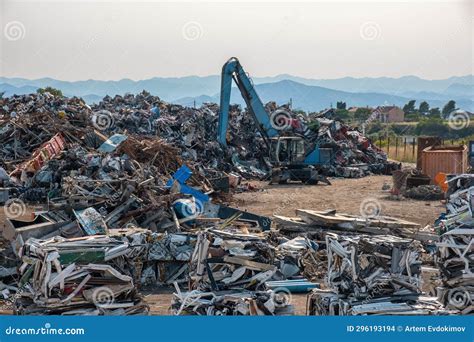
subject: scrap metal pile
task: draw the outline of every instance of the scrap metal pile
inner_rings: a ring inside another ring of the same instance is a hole
[[[128,94],[124,96],[107,96],[100,102],[90,107],[78,98],[57,98],[48,93],[17,96],[1,99],[0,118],[0,141],[2,145],[0,152],[1,159],[7,162],[7,166],[29,157],[33,150],[59,132],[63,133],[66,139],[78,142],[85,141],[91,146],[97,145],[101,140],[91,133],[91,128],[98,130],[108,136],[118,133],[137,136],[160,137],[163,141],[177,149],[175,155],[181,157],[201,175],[211,177],[217,170],[228,172],[233,171],[250,178],[263,178],[268,175],[267,148],[248,112],[231,105],[228,137],[229,147],[224,149],[216,140],[219,107],[215,104],[206,104],[199,108],[190,108],[164,102],[158,97],[144,91],[136,95]],[[309,118],[293,113],[289,108],[285,108],[289,115],[302,121],[315,130],[310,142],[333,150],[332,162],[323,171],[330,176],[358,177],[371,173],[385,173],[390,166],[387,162],[386,155],[359,132],[341,122],[322,116]],[[276,103],[270,103],[266,106],[269,111],[277,109]],[[165,164],[161,170],[164,174],[169,173]]]
[[[326,176],[334,176],[350,178],[362,177],[371,174],[389,174],[400,166],[395,163],[391,163],[387,162],[387,157],[385,153],[374,144],[358,130],[333,118],[333,110],[328,110],[322,113],[310,116],[309,126],[315,126],[319,127],[316,140],[318,145],[323,148],[331,148],[333,152],[333,160],[325,171]]]
[[[167,234],[151,233],[148,238],[147,254],[144,259],[140,281],[141,285],[156,285],[165,286],[173,284],[185,285],[189,280],[189,262],[195,246],[196,240],[195,234],[189,233],[179,233]]]
[[[448,178],[448,186],[447,212],[441,215],[437,221],[436,226],[441,236],[440,242],[437,245],[437,256],[436,260],[442,276],[443,286],[439,289],[441,297],[446,306],[454,310],[458,310],[463,314],[472,314],[474,311],[474,206],[474,175],[468,174],[463,174]]]
[[[16,314],[107,315],[145,314],[149,311],[140,294],[141,288],[173,285],[176,289],[170,311],[175,314],[222,315],[279,315],[293,313],[292,306],[278,288],[305,290],[320,286],[313,282],[326,278],[341,313],[370,312],[355,308],[361,301],[408,301],[412,311],[434,312],[437,304],[419,296],[419,246],[411,240],[386,236],[393,233],[407,238],[432,239],[431,234],[420,234],[418,226],[405,221],[382,217],[362,218],[327,212],[298,210],[298,218],[275,217],[283,229],[269,231],[273,220],[219,204],[228,188],[238,186],[240,178],[265,178],[268,173],[266,148],[249,114],[236,106],[231,107],[227,149],[216,142],[219,107],[210,103],[198,109],[169,104],[145,92],[135,95],[106,97],[98,104],[91,107],[78,98],[59,98],[47,93],[0,98],[0,204],[4,205],[1,220],[0,294],[11,303]],[[357,131],[325,115],[311,119],[301,118],[312,129],[311,142],[333,150],[334,158],[325,171],[328,175],[354,177],[387,171],[386,156]],[[457,261],[445,266],[453,275],[459,266]],[[320,292],[315,289],[312,302],[316,303]],[[312,313],[321,313],[330,307],[322,307]],[[319,248],[318,243],[326,244],[327,252]],[[345,235],[330,235],[329,230]],[[270,110],[275,110],[277,105],[270,103]],[[370,238],[360,233],[377,235]],[[472,251],[472,242],[466,250]]]
[[[265,241],[265,237],[252,234],[241,234],[237,233],[229,234],[228,232],[216,230],[210,230],[206,232],[199,233],[195,249],[191,261],[191,270],[192,288],[199,290],[221,290],[233,288],[257,289],[273,276],[278,268],[273,264],[275,259],[275,250]]]
[[[436,315],[448,313],[436,297],[421,296],[421,259],[422,247],[420,242],[388,235],[372,236],[359,235],[355,236],[342,236],[328,232],[326,236],[326,245],[328,257],[327,290],[316,289],[309,295],[308,314],[313,315],[361,315],[382,314],[389,315],[393,314],[400,315],[427,314]]]
[[[207,292],[196,290],[188,292],[181,292],[178,287],[174,294],[171,306],[171,311],[176,315],[190,314],[193,315],[217,315],[221,316],[236,315],[250,315],[254,316],[259,315],[291,315],[293,311],[292,307],[278,297],[278,294],[271,290],[263,291],[249,291],[242,289],[238,289],[230,291],[221,291]]]
[[[197,241],[190,264],[191,292],[182,293],[177,286],[171,307],[173,313],[177,314],[220,315],[281,315],[293,313],[293,308],[288,299],[289,291],[286,287],[283,293],[279,285],[283,286],[280,280],[294,279],[293,284],[304,285],[313,288],[316,284],[307,282],[301,275],[304,271],[299,262],[307,252],[315,252],[318,248],[317,244],[307,239],[302,238],[289,240],[282,237],[278,242],[272,234],[253,234],[243,233],[235,228],[223,230],[211,229],[197,234]]]
[[[217,125],[219,107],[215,104],[206,104],[199,108],[184,107],[179,105],[166,103],[155,96],[143,92],[135,96],[130,94],[124,96],[106,97],[91,109],[96,113],[100,113],[102,122],[112,122],[105,130],[110,131],[115,131],[132,127],[132,131],[137,131],[143,134],[157,135],[169,144],[179,149],[179,155],[202,174],[211,178],[218,170],[228,172],[234,171],[248,178],[263,178],[267,172],[264,160],[265,144],[257,138],[257,130],[252,124],[250,117],[237,106],[231,106],[229,139],[233,147],[223,148],[217,141]]]
[[[135,284],[140,272],[140,261],[146,250],[146,235],[142,230],[128,231],[122,236],[118,231],[109,235],[67,239],[57,236],[45,240],[29,239],[22,247],[19,253],[22,263],[20,270],[20,287],[15,297],[15,313],[25,315],[59,315],[122,315],[145,314],[148,310],[137,290]]]
[[[173,234],[163,233],[155,233],[145,229],[128,227],[124,229],[113,229],[108,231],[108,235],[97,235],[67,239],[57,235],[47,239],[38,239],[30,238],[21,248],[19,253],[22,263],[19,269],[20,277],[19,286],[14,297],[9,299],[14,306],[14,313],[24,315],[47,314],[76,315],[120,315],[145,314],[149,311],[138,291],[141,286],[152,285],[167,285],[187,282],[189,273],[188,266],[196,238],[194,234],[180,233]]]
[[[419,258],[423,248],[419,242],[388,235],[371,237],[361,235],[352,237],[342,237],[335,234],[327,234],[326,239],[328,258],[328,270],[327,281],[329,286],[341,294],[352,295],[359,298],[396,295],[394,296],[417,294],[420,280],[421,262]]]

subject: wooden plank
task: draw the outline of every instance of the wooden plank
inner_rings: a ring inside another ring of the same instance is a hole
[[[304,221],[311,224],[315,222],[322,223],[329,225],[336,225],[342,223],[352,223],[357,219],[353,217],[349,217],[342,215],[334,213],[334,215],[328,215],[322,212],[312,210],[300,209],[296,209],[296,214]]]
[[[273,265],[256,262],[241,258],[238,257],[226,256],[222,259],[226,262],[243,266],[245,266],[250,269],[259,270],[263,271],[274,270],[276,267]]]
[[[419,224],[401,219],[387,216],[379,216],[372,218],[368,218],[347,214],[337,214],[335,210],[330,213],[318,211],[302,209],[297,209],[296,212],[298,216],[306,222],[310,224],[314,222],[322,224],[332,225],[352,223],[363,226],[394,228],[403,228],[410,229],[408,228],[418,229],[421,227]]]
[[[286,226],[290,226],[294,227],[297,226],[305,228],[303,227],[308,227],[309,225],[308,223],[304,222],[301,218],[297,217],[287,217],[278,215],[274,215],[274,222],[281,225]]]

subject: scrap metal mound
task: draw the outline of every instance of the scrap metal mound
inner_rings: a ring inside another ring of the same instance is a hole
[[[0,202],[3,206],[1,226],[0,290],[3,297],[13,301],[12,306],[17,314],[141,314],[149,312],[138,291],[140,284],[191,284],[189,294],[177,290],[172,307],[175,313],[222,314],[283,314],[291,312],[291,307],[270,288],[290,279],[297,282],[286,286],[312,288],[316,286],[301,277],[318,278],[314,260],[319,259],[317,243],[300,237],[290,240],[260,233],[254,237],[247,229],[271,225],[270,219],[238,211],[209,201],[210,193],[213,200],[224,197],[215,179],[232,178],[263,178],[267,173],[267,151],[248,113],[233,105],[230,112],[229,147],[223,148],[215,141],[219,108],[213,103],[197,109],[169,104],[145,92],[135,95],[106,97],[97,105],[89,106],[80,98],[55,97],[49,93],[24,95],[0,99]],[[316,119],[312,138],[323,147],[333,147],[335,159],[326,170],[327,174],[351,177],[379,171],[386,165],[386,156],[357,131],[337,121],[322,117]],[[206,209],[219,217],[203,217]]]
[[[135,137],[139,140],[160,138],[163,144],[173,146],[175,159],[179,157],[196,170],[199,175],[206,177],[215,176],[216,170],[228,172],[233,171],[247,178],[265,178],[268,174],[268,150],[249,113],[238,106],[231,106],[227,140],[229,145],[226,149],[219,145],[216,138],[219,108],[217,104],[206,104],[199,108],[192,108],[168,103],[144,91],[136,95],[128,94],[124,96],[105,97],[97,104],[89,106],[80,98],[55,97],[48,93],[14,96],[0,100],[0,160],[3,160],[7,169],[11,169],[18,161],[28,158],[34,150],[57,133],[62,132],[67,140],[91,147],[96,147],[101,142],[93,132],[98,131],[107,136],[119,133]],[[326,176],[359,177],[372,173],[381,173],[390,172],[391,166],[385,154],[357,130],[337,120],[332,119],[330,114],[304,116],[284,107],[285,111],[305,125],[290,126],[284,134],[307,136],[307,143],[325,148],[331,148],[333,152],[330,164],[322,170]],[[164,174],[170,174],[169,163],[165,162],[159,171]],[[279,108],[271,101],[265,106],[270,113]],[[309,127],[312,133],[308,135],[300,127]],[[161,160],[167,161],[172,158],[171,153]],[[154,159],[160,159],[161,155],[156,155]]]

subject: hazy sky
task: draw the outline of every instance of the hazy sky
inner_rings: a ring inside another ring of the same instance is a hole
[[[246,70],[253,76],[271,76],[284,73],[313,78],[364,77],[416,75],[425,78],[436,79],[473,73],[473,1],[356,1],[260,2],[230,2],[100,1],[24,1],[0,0],[0,21],[2,32],[0,50],[1,76],[33,78],[48,77],[66,80],[100,79],[105,80],[128,78],[136,80],[158,76],[219,75],[222,64],[231,56],[238,56]]]

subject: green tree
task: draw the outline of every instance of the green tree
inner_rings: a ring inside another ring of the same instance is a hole
[[[345,109],[336,109],[335,112],[335,116],[334,114],[335,119],[340,120],[347,120],[351,118],[351,116],[349,112]]]
[[[418,123],[415,130],[416,135],[427,135],[434,136],[445,137],[448,131],[448,127],[441,118],[425,118]]]
[[[44,88],[41,88],[37,89],[37,93],[42,94],[46,93],[46,92],[51,94],[52,95],[56,97],[63,97],[62,91],[58,89],[48,86]]]
[[[339,109],[344,109],[345,111],[346,107],[346,103],[342,101],[338,101],[336,105],[336,108]]]
[[[415,112],[415,106],[416,100],[410,100],[403,108],[404,113],[407,114]]]
[[[456,108],[456,104],[454,100],[451,100],[443,107],[442,112],[444,118],[447,118],[451,112],[453,112]]]
[[[421,114],[425,114],[429,113],[430,108],[429,104],[425,101],[424,101],[420,103],[419,107],[419,111]]]
[[[441,116],[441,112],[439,108],[437,107],[435,107],[430,109],[429,114],[428,116],[431,117],[440,118]]]
[[[410,113],[405,115],[405,121],[410,122],[416,122],[420,121],[423,116],[418,112],[413,112],[415,113]]]
[[[367,108],[358,108],[354,114],[354,118],[360,122],[365,121],[369,118],[372,113],[371,109]]]

